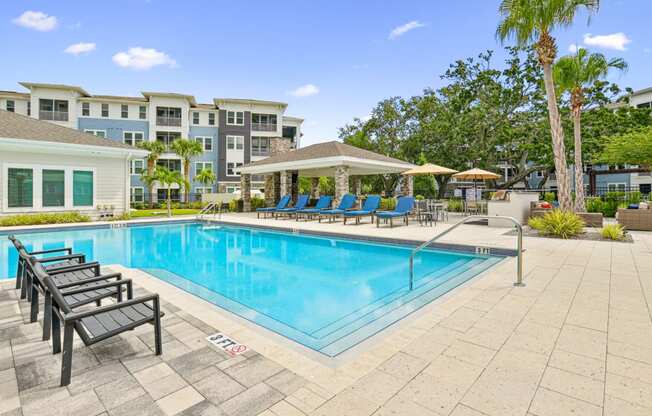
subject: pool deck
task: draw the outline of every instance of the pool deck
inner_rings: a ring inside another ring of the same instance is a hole
[[[58,388],[60,357],[51,355],[50,345],[40,340],[41,323],[27,324],[27,303],[19,300],[11,282],[0,283],[0,415],[74,414],[79,415],[286,415],[451,415],[455,416],[556,415],[652,415],[652,233],[633,233],[634,244],[535,238],[525,238],[525,287],[514,287],[515,259],[511,258],[475,278],[333,362],[311,354],[287,340],[240,320],[208,303],[137,270],[110,265],[134,280],[140,291],[157,291],[165,302],[163,357],[152,354],[152,329],[148,326],[89,348],[76,344],[71,386]],[[253,215],[226,214],[221,221],[411,240],[426,240],[458,219],[431,228],[416,226],[377,229],[370,224],[350,225],[256,219]],[[513,248],[516,240],[504,230],[466,224],[444,238],[444,242]],[[220,330],[251,348],[247,353],[232,358],[208,343],[205,337]]]

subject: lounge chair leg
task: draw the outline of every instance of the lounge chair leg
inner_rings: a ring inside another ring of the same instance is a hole
[[[43,331],[43,335],[42,340],[46,341],[50,339],[51,328],[52,324],[52,298],[51,294],[48,290],[45,294],[44,305],[44,312]]]
[[[376,217],[376,225],[378,229],[379,227],[379,222],[380,218],[378,217]]]
[[[58,314],[53,310],[51,325],[52,325],[52,336],[53,354],[57,354],[61,352],[61,331],[60,320]]]
[[[389,220],[390,224],[390,228],[393,228],[393,218],[390,217]]]
[[[39,309],[39,305],[38,292],[35,286],[32,285],[31,293],[32,293],[31,297],[31,301],[30,322],[33,322],[32,323],[37,321]]]
[[[162,337],[161,333],[160,310],[160,305],[158,296],[153,299],[154,313],[154,320],[155,342],[155,355],[162,355]]]
[[[63,354],[62,359],[61,381],[60,386],[66,386],[70,384],[71,374],[72,359],[73,347],[74,323],[65,323],[64,326]]]

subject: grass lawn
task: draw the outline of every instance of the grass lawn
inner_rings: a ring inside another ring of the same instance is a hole
[[[163,208],[161,209],[147,209],[141,210],[131,211],[131,217],[134,218],[148,217],[163,216],[167,216],[167,210]],[[200,209],[172,209],[172,215],[191,215],[199,213]]]

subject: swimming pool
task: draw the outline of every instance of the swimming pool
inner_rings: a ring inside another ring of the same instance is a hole
[[[500,261],[501,257],[431,249],[423,250],[415,259],[415,289],[408,291],[408,261],[412,246],[315,235],[298,234],[267,229],[191,222],[150,225],[135,225],[119,228],[87,228],[18,234],[30,251],[68,246],[103,264],[121,264],[127,267],[138,268],[244,318],[328,356],[336,356],[380,331]],[[4,234],[0,236],[0,278],[15,276],[16,252]]]

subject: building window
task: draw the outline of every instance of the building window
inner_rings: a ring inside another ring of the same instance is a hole
[[[212,113],[212,112],[208,114],[208,124],[211,125],[215,125],[215,113]]]
[[[27,115],[30,116],[31,116],[31,101],[28,101],[27,104]]]
[[[182,133],[178,132],[173,132],[157,131],[156,134],[156,140],[164,144],[168,150],[172,143],[176,140],[180,139]]]
[[[227,111],[227,124],[232,125],[244,125],[244,112],[240,111]]]
[[[144,201],[144,188],[142,187],[131,187],[130,197],[131,203],[143,203]]]
[[[142,119],[146,119],[147,115],[146,106],[139,106],[139,118]]]
[[[213,171],[213,163],[211,162],[195,162],[195,175],[197,175],[202,171],[204,170]]]
[[[83,102],[82,105],[82,116],[90,116],[90,103],[86,102]]]
[[[210,187],[196,187],[195,189],[195,193],[197,194],[212,193],[212,188]]]
[[[7,172],[8,181],[7,185],[8,193],[8,208],[18,208],[33,207],[33,169],[17,168],[9,168]]]
[[[96,136],[101,138],[105,138],[106,136],[106,131],[104,130],[86,129],[83,131],[86,133],[92,134]]]
[[[126,131],[124,132],[123,133],[123,142],[126,144],[133,146],[137,146],[144,141],[144,133],[142,132],[130,132]]]
[[[297,133],[297,127],[293,126],[283,126],[282,129],[282,137],[285,138],[291,139],[295,140]]]
[[[42,207],[61,207],[65,206],[65,170],[52,170],[42,169]]]
[[[270,153],[270,148],[269,144],[271,139],[264,137],[251,137],[251,152],[252,156],[268,156]]]
[[[58,121],[68,121],[68,100],[39,99],[39,119],[43,120]]]
[[[641,108],[652,108],[652,102],[644,102],[646,103],[641,103],[636,106],[636,107],[640,109]]]
[[[121,118],[128,118],[129,116],[128,105],[123,105],[125,104],[121,105]]]
[[[13,100],[7,100],[6,103],[6,111],[11,112],[15,112],[15,101]]]
[[[252,114],[252,122],[251,129],[254,131],[277,131],[277,116],[274,114]]]
[[[242,136],[233,136],[227,135],[229,136],[226,136],[227,145],[227,149],[232,150],[242,150],[244,147],[244,137]]]
[[[239,176],[237,175],[239,174],[235,173],[235,169],[242,166],[244,164],[240,163],[227,163],[227,176]]]
[[[226,189],[226,193],[235,193],[235,192],[240,190],[240,187],[238,186],[227,186]]]
[[[158,159],[156,163],[158,167],[163,167],[171,171],[174,171],[181,172],[181,160],[177,159]]]
[[[93,172],[91,171],[73,170],[73,206],[93,206]]]
[[[145,168],[145,161],[142,159],[135,159],[131,161],[130,166],[130,174],[133,175],[141,175]]]
[[[199,112],[193,112],[193,124],[196,125],[200,124],[200,117]]]
[[[626,189],[626,184],[624,183],[609,183],[608,182],[607,187],[608,192],[624,192]]]
[[[181,126],[181,108],[169,107],[156,107],[156,124],[164,126]]]
[[[107,104],[103,103],[102,105],[101,103],[101,116],[104,117],[109,117],[109,104]]]
[[[195,137],[195,140],[202,145],[204,151],[213,151],[213,137],[207,136],[199,136]]]

